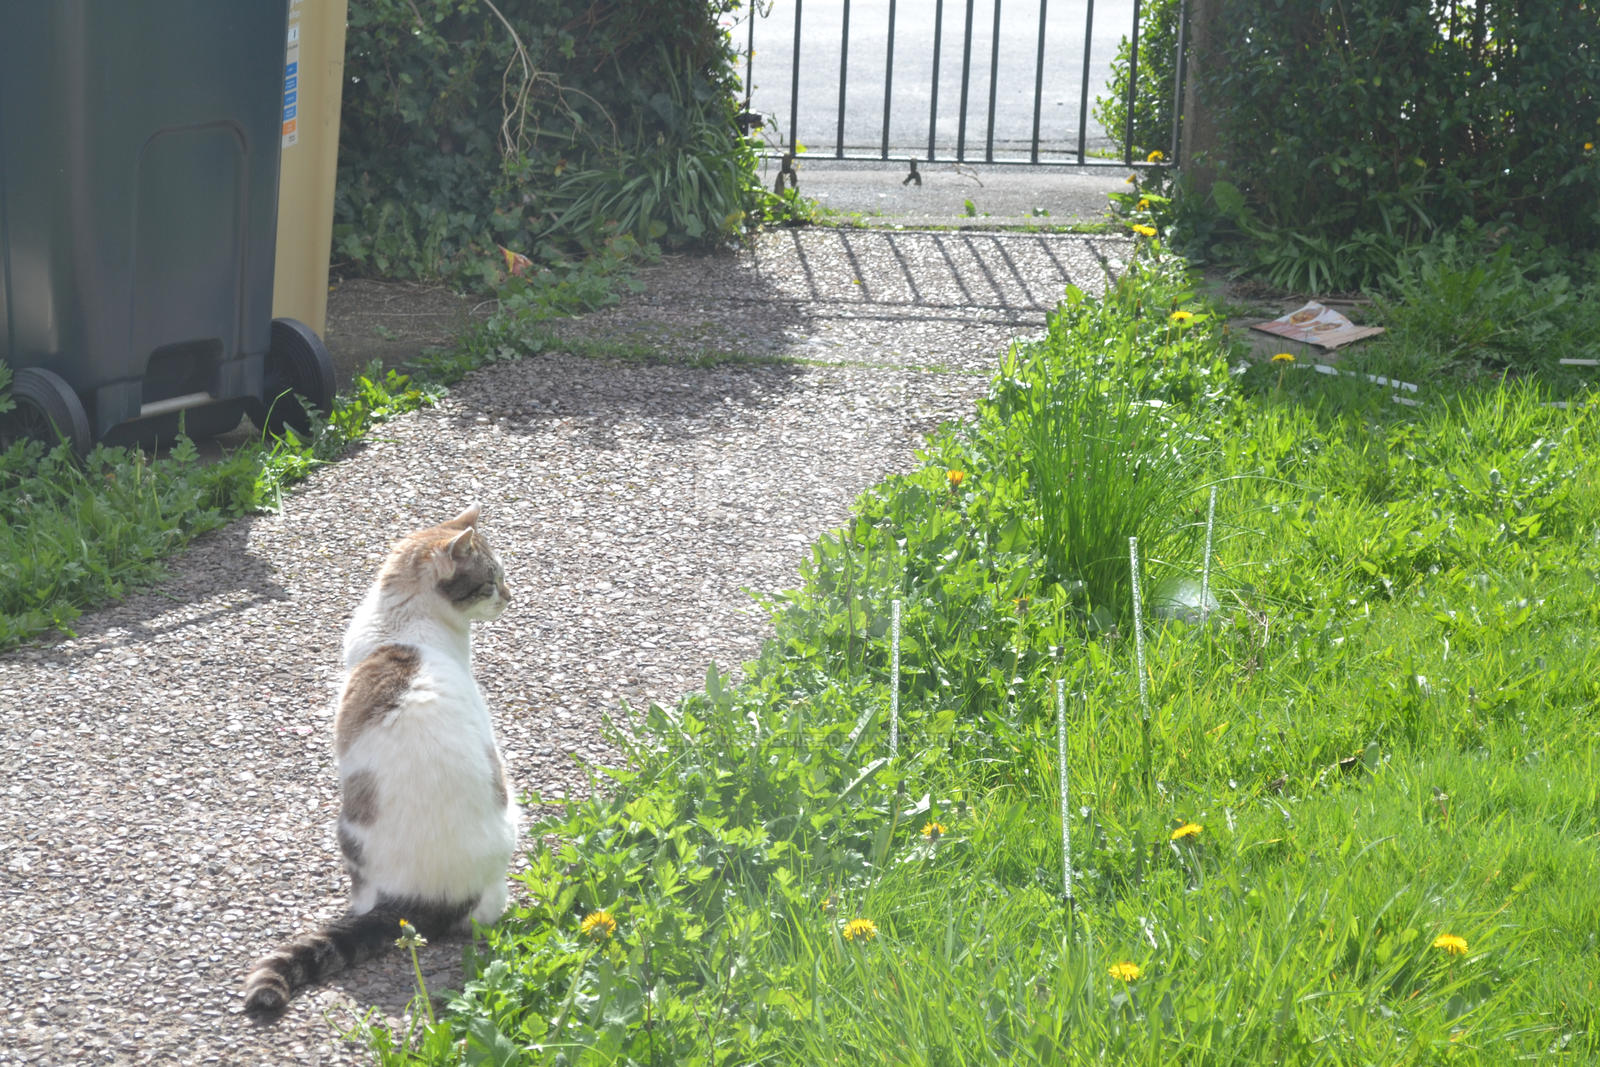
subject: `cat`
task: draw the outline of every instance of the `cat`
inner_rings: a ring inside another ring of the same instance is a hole
[[[470,670],[470,624],[499,618],[512,599],[500,562],[477,529],[480,509],[476,505],[437,526],[410,534],[396,542],[348,627],[343,648],[345,679],[333,730],[343,802],[336,832],[352,887],[346,915],[282,945],[254,965],[245,983],[245,1009],[266,1014],[282,1010],[296,990],[380,952],[400,937],[402,918],[426,938],[468,932],[471,920],[488,926],[501,917],[507,902],[507,874],[517,831],[517,816],[486,705]]]

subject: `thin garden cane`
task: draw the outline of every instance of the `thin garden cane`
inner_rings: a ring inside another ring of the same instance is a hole
[[[1201,616],[1203,620],[1208,619],[1210,612],[1210,596],[1209,591],[1216,498],[1216,486],[1210,488],[1204,547],[1200,600]]]
[[[1138,678],[1138,687],[1142,717],[1145,779],[1147,786],[1151,775],[1151,755],[1150,714],[1144,642],[1138,537],[1129,537],[1130,569],[1131,573],[1133,620]]]
[[[1073,902],[1071,855],[1070,850],[1068,765],[1067,756],[1067,723],[1065,701],[1065,678],[1057,678],[1056,683],[1056,697],[1058,720],[1058,775],[1059,781],[1064,899],[1070,909]]]
[[[898,745],[898,717],[900,678],[900,642],[902,601],[896,598],[892,603],[891,634],[891,677],[889,755],[892,761],[896,756]]]

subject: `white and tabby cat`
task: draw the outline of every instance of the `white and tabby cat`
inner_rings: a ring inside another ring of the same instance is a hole
[[[246,1010],[266,1013],[282,1009],[297,987],[311,984],[393,944],[402,917],[429,938],[470,929],[469,919],[488,925],[500,918],[507,901],[506,877],[518,824],[487,708],[470,670],[470,623],[498,618],[511,600],[502,569],[489,545],[476,530],[480,510],[475,506],[441,525],[411,534],[396,542],[351,623],[344,642],[345,681],[335,722],[335,743],[342,794],[338,836],[353,887],[347,914],[280,947],[254,965],[245,985]]]

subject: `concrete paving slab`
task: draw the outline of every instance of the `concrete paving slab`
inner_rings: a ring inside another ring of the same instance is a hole
[[[920,183],[907,180],[911,170],[906,163],[841,161],[801,156],[796,162],[799,192],[829,210],[853,217],[863,224],[892,226],[1055,227],[1098,221],[1106,215],[1108,194],[1126,189],[1127,169],[1111,166],[1059,167],[1025,167],[955,163],[919,163]],[[769,188],[776,179],[780,164],[770,160],[762,170]]]

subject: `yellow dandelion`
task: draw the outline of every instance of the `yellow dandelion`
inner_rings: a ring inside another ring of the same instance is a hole
[[[398,947],[412,949],[419,947],[426,946],[428,942],[407,919],[402,918],[398,921],[403,935],[394,942]]]
[[[947,482],[952,489],[959,488],[964,482],[966,475],[964,471],[956,469],[947,470]]]
[[[1136,224],[1129,227],[1132,231],[1143,236],[1150,237],[1156,237],[1157,231],[1155,228],[1141,224]]]
[[[1111,966],[1107,971],[1111,976],[1124,982],[1130,982],[1140,977],[1142,973],[1141,968],[1136,964],[1130,961],[1122,961]]]
[[[929,821],[922,827],[921,832],[923,836],[932,839],[936,839],[947,834],[948,830],[946,825],[937,821]]]
[[[605,941],[614,935],[617,928],[617,924],[613,916],[607,911],[603,909],[591,913],[582,920],[580,931],[582,935],[597,941]]]
[[[1583,147],[1585,151],[1592,151],[1595,147],[1593,142],[1585,142]]]
[[[1137,210],[1142,210],[1140,211],[1148,210],[1150,206],[1150,201],[1146,198],[1141,198],[1136,205]]]
[[[1137,180],[1137,175],[1130,174],[1126,177],[1125,182],[1131,184],[1135,183]]]
[[[858,940],[864,943],[872,940],[878,935],[878,928],[872,920],[863,918],[850,920],[843,928],[842,934],[846,941],[854,942]]]
[[[1171,322],[1178,323],[1185,323],[1191,321],[1194,317],[1194,313],[1187,311],[1179,310],[1171,313],[1169,317]]]
[[[1465,955],[1468,951],[1468,946],[1466,940],[1459,936],[1446,933],[1438,936],[1432,943],[1432,947],[1442,949],[1450,955]]]
[[[1186,822],[1171,833],[1170,840],[1175,841],[1198,836],[1204,828],[1199,824],[1191,822]]]
[[[1291,363],[1295,361],[1295,357],[1292,353],[1286,352],[1281,352],[1271,356],[1271,362],[1276,363]]]
[[[1154,163],[1164,160],[1164,154],[1159,150],[1152,150],[1147,157],[1147,162]]]

